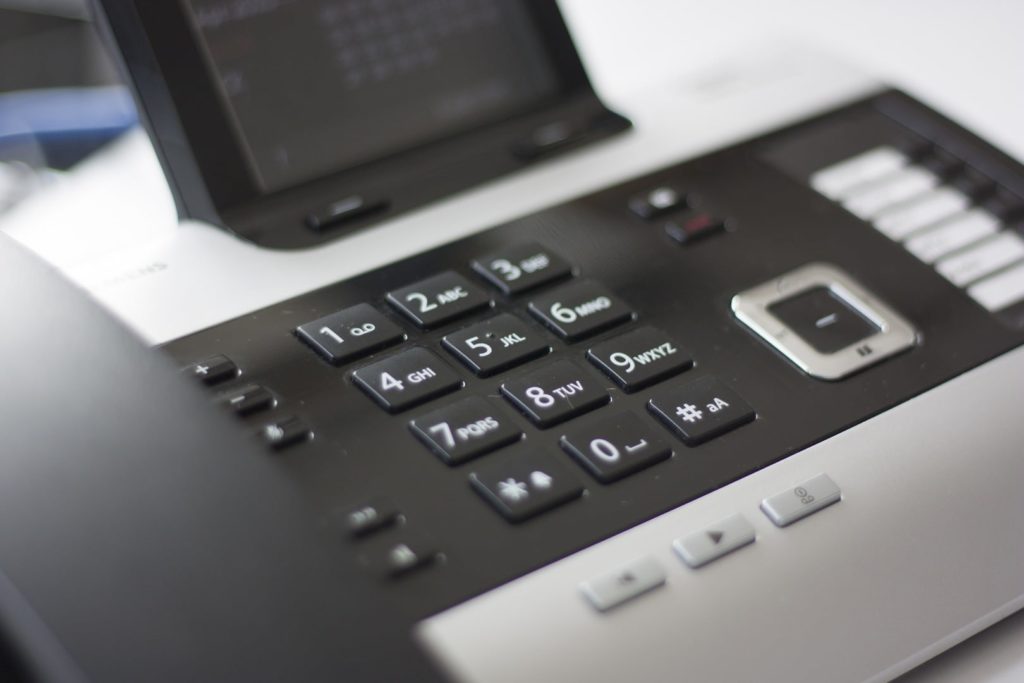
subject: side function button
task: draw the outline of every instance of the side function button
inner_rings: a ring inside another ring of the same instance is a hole
[[[367,501],[350,509],[343,513],[342,523],[348,534],[354,537],[363,537],[391,525],[396,522],[400,514],[399,510],[394,503],[385,498],[379,497]]]
[[[443,340],[443,346],[479,376],[488,376],[548,353],[550,349],[548,342],[538,330],[511,314],[501,314],[487,321],[479,323],[445,336]]]
[[[785,527],[840,500],[841,494],[839,487],[826,474],[820,474],[790,489],[764,499],[761,504],[761,509],[777,527]]]
[[[521,454],[504,462],[495,462],[471,474],[470,479],[473,488],[510,522],[520,522],[581,496],[584,488],[570,476],[564,466],[535,452]]]
[[[299,326],[296,330],[296,335],[329,362],[336,365],[368,355],[377,350],[403,341],[406,337],[402,330],[369,304],[359,304]]]
[[[687,205],[685,196],[676,189],[670,186],[665,185],[656,187],[644,193],[631,198],[628,203],[630,210],[639,217],[648,220],[654,219],[674,211],[684,209]]]
[[[610,400],[609,394],[594,377],[571,361],[559,360],[505,382],[501,386],[501,392],[539,427],[546,428],[599,407]]]
[[[628,392],[632,392],[684,371],[693,365],[693,360],[668,334],[654,327],[644,326],[596,345],[587,352],[588,359]]]
[[[531,242],[504,249],[472,262],[472,268],[494,286],[507,295],[514,295],[571,275],[572,271],[571,266],[555,253],[535,242]]]
[[[535,299],[529,303],[530,312],[566,341],[575,341],[631,319],[634,313],[623,301],[595,282],[588,280],[578,280]]]
[[[625,412],[606,416],[592,424],[577,426],[567,431],[561,439],[561,446],[594,477],[604,483],[612,482],[671,457],[672,450],[665,441],[634,414]]]
[[[223,397],[222,402],[237,415],[244,416],[270,409],[275,405],[275,398],[269,390],[259,385],[249,385]]]
[[[649,401],[650,410],[676,432],[687,445],[697,445],[756,419],[755,411],[733,391],[727,388],[712,377],[705,377],[683,385],[664,388]]]
[[[672,239],[680,244],[687,245],[725,230],[726,224],[724,220],[705,213],[699,213],[682,219],[669,221],[665,225],[665,232]]]
[[[446,271],[437,275],[388,293],[387,301],[421,328],[432,328],[457,318],[487,307],[491,304],[491,299],[482,289],[455,272]]]
[[[506,411],[488,400],[477,397],[466,397],[454,403],[416,418],[409,424],[413,434],[448,464],[455,465],[519,440],[522,435],[521,429],[515,424]]]
[[[290,416],[274,421],[263,426],[259,433],[265,441],[272,449],[279,450],[296,445],[311,438],[312,433],[309,427],[299,418]]]
[[[397,412],[407,409],[443,394],[460,389],[462,382],[455,372],[434,353],[422,348],[413,348],[355,370],[352,376],[355,383],[368,395],[389,412]]]
[[[434,543],[424,536],[407,534],[406,537],[388,546],[382,558],[382,568],[385,575],[392,578],[398,578],[414,570],[426,567],[437,559],[438,551]]]
[[[691,568],[698,568],[729,553],[753,542],[756,536],[754,528],[745,518],[738,514],[734,514],[701,530],[673,541],[673,548],[682,560]]]
[[[666,576],[664,569],[655,559],[647,557],[633,561],[605,574],[580,584],[579,589],[595,609],[602,612],[606,611],[665,584]]]
[[[205,385],[210,386],[223,383],[235,378],[241,373],[236,364],[224,355],[217,355],[206,358],[187,367],[183,370],[184,374],[194,377]]]

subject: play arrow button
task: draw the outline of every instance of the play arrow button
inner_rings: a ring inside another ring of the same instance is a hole
[[[717,545],[722,539],[724,535],[724,533],[720,531],[711,530],[707,532],[707,536],[711,539],[712,543]]]

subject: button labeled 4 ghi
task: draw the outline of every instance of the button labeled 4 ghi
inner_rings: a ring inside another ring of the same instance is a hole
[[[656,394],[649,402],[649,409],[679,435],[687,445],[697,445],[755,419],[757,413],[733,391],[723,386],[714,377],[705,377],[677,387],[669,387]]]
[[[423,348],[413,348],[356,370],[352,376],[354,382],[366,393],[389,412],[396,412],[406,409],[440,395],[461,388],[462,380],[437,355]]]

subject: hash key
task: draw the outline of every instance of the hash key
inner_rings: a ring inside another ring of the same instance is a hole
[[[713,377],[708,376],[682,385],[665,387],[654,395],[648,403],[649,409],[680,437],[689,446],[697,445],[755,419],[757,413],[738,394],[721,384]]]

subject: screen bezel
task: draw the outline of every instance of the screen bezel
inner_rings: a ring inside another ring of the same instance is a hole
[[[525,132],[513,124],[535,125],[569,113],[578,120],[600,119],[588,141],[629,127],[628,121],[606,109],[594,93],[557,5],[549,0],[521,0],[535,27],[556,81],[556,90],[507,116],[283,188],[269,193],[261,188],[239,131],[209,67],[204,48],[199,43],[184,0],[153,2],[149,0],[97,0],[101,15],[116,42],[139,99],[140,107],[168,175],[181,215],[221,224],[249,239],[277,247],[301,247],[338,236],[334,233],[320,237],[298,234],[304,227],[296,224],[294,239],[268,233],[282,233],[285,229],[267,225],[248,226],[263,206],[279,217],[288,213],[282,207],[302,203],[307,211],[315,210],[316,203],[336,200],[324,192],[324,187],[359,187],[362,176],[378,187],[387,174],[405,168],[406,157],[422,168],[424,157],[433,155],[439,168],[451,167],[443,183],[438,183],[432,198],[422,185],[432,183],[428,177],[420,184],[414,204],[420,204],[513,170],[515,166],[497,156],[506,153]],[[463,138],[479,148],[485,138],[494,163],[481,160],[471,168],[461,169],[449,161],[465,154],[459,143]],[[394,203],[399,211],[415,208],[399,197]]]

